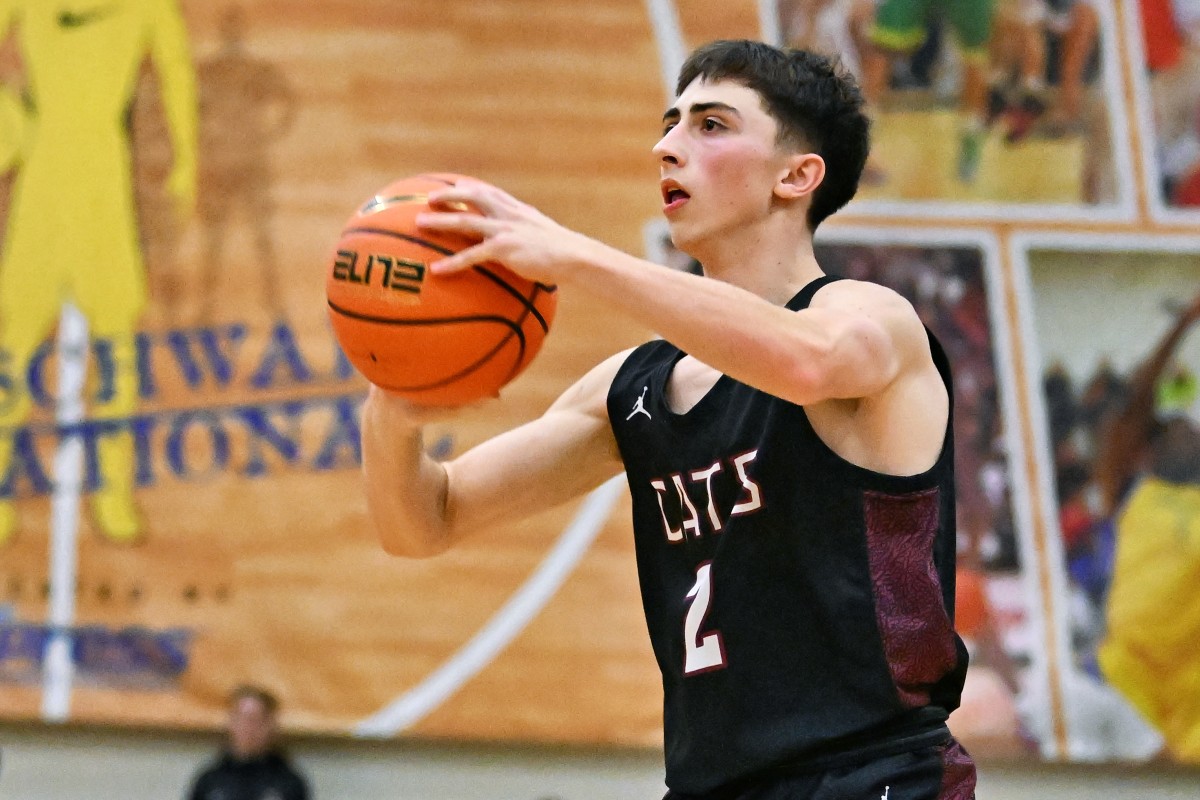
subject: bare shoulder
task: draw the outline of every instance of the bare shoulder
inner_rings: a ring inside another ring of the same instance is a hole
[[[915,310],[910,302],[896,291],[884,285],[868,281],[841,279],[828,284],[817,291],[813,298],[811,305],[815,307],[843,310],[884,310],[910,314],[916,319]]]
[[[844,359],[851,374],[844,378],[849,387],[839,397],[857,402],[820,404],[807,409],[815,430],[841,457],[870,470],[891,475],[913,475],[931,468],[941,451],[948,417],[948,391],[937,367],[925,328],[912,304],[895,290],[871,282],[844,280],[829,284],[816,294],[811,305],[829,316],[826,324],[841,331],[850,354],[866,349],[872,357],[860,360]]]
[[[924,325],[910,301],[889,287],[874,282],[845,279],[836,281],[818,290],[811,303],[811,307],[829,311],[863,316],[882,326],[897,345],[906,349],[911,346],[921,350],[927,350],[927,339]]]

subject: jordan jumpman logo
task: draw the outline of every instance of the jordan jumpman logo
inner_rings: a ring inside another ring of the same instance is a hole
[[[628,420],[639,413],[644,414],[648,419],[652,419],[651,414],[644,408],[644,398],[649,386],[644,386],[641,394],[635,403],[633,409],[626,419]]]

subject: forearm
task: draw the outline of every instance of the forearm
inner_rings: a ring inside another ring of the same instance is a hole
[[[368,507],[384,549],[390,554],[418,558],[433,556],[450,547],[450,536],[445,514],[448,480],[444,467],[426,455],[421,427],[387,407],[387,402],[373,398],[364,405],[362,424],[363,470]]]
[[[446,412],[424,412],[377,388],[372,388],[362,413],[364,475],[369,509],[386,552],[416,558],[439,554],[469,535],[524,518],[577,497],[620,471],[621,463],[605,410],[608,386],[625,353],[607,359],[570,387],[542,416],[481,443],[443,464],[426,456],[419,423],[431,413],[437,418]]]
[[[460,234],[479,242],[429,265],[434,275],[449,274],[489,262],[503,263],[525,278],[579,290],[618,309],[709,366],[755,388],[801,405],[837,398],[862,398],[880,393],[920,351],[927,352],[927,341],[912,306],[892,291],[854,280],[820,295],[802,312],[787,311],[785,303],[820,271],[811,252],[802,252],[809,240],[797,232],[798,218],[781,217],[713,254],[728,270],[715,280],[687,274],[634,257],[554,222],[537,210],[490,185],[464,178],[451,187],[429,194],[430,211],[417,214],[416,224],[423,229]],[[783,245],[770,242],[777,233]],[[462,212],[464,203],[477,211]]]
[[[1144,424],[1148,424],[1154,412],[1155,391],[1181,341],[1196,320],[1191,314],[1183,313],[1169,330],[1143,364],[1138,367],[1131,382],[1129,400],[1126,406],[1128,414]]]
[[[1117,504],[1130,477],[1138,466],[1138,455],[1149,438],[1155,414],[1156,388],[1181,341],[1195,320],[1194,313],[1184,313],[1167,332],[1150,355],[1135,371],[1130,383],[1128,398],[1121,409],[1105,426],[1096,460],[1095,473],[1100,486],[1106,511],[1111,511]]]

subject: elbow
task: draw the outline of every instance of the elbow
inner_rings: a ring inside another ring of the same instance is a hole
[[[390,556],[415,560],[422,560],[432,558],[449,550],[448,537],[401,535],[394,529],[390,530],[380,527],[379,532],[379,539],[383,550]]]
[[[786,367],[788,383],[792,390],[788,399],[801,406],[832,399],[850,399],[873,395],[886,387],[899,372],[899,362],[895,355],[877,335],[877,331],[869,324],[846,330],[842,336],[831,336],[825,340],[811,345],[805,358],[792,360]]]
[[[786,386],[790,388],[786,395],[787,399],[800,405],[805,405],[829,399],[839,366],[838,359],[842,356],[831,337],[823,341],[809,341],[804,358],[797,358],[789,352],[787,360],[778,365],[778,375],[785,376]]]
[[[449,550],[451,539],[449,528],[444,520],[424,517],[418,514],[406,513],[403,508],[387,503],[373,502],[368,498],[368,515],[374,526],[378,540],[384,552],[391,556],[409,559],[428,559]]]
[[[828,399],[830,387],[828,373],[819,366],[811,365],[796,365],[790,372],[787,385],[790,389],[786,396],[788,400],[799,405],[806,405]]]

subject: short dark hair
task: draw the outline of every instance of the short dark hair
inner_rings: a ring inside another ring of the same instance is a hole
[[[250,698],[259,702],[268,716],[274,716],[279,708],[279,702],[276,696],[269,691],[259,686],[248,684],[243,684],[234,688],[230,693],[228,702],[231,707],[237,705],[239,701],[245,698]]]
[[[823,220],[847,204],[855,196],[870,146],[870,122],[864,110],[864,99],[856,80],[839,62],[821,54],[800,50],[779,48],[753,40],[718,40],[703,46],[694,51],[681,68],[676,87],[677,97],[697,78],[709,81],[730,80],[754,90],[761,98],[767,111],[779,124],[779,142],[812,148],[826,162],[825,179],[813,193],[808,215],[809,230],[814,231]]]

